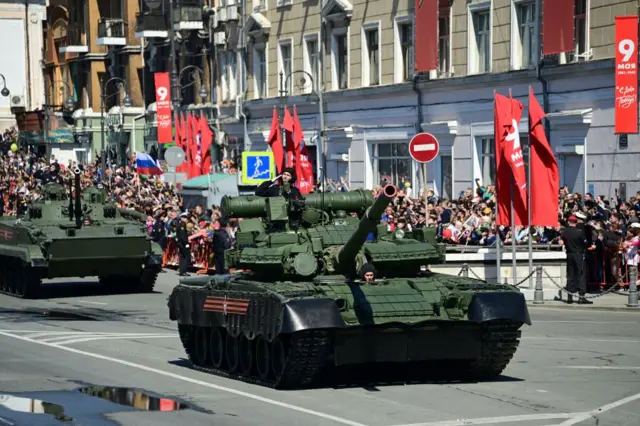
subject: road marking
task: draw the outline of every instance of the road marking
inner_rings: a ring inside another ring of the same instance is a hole
[[[460,419],[447,421],[394,425],[395,426],[454,426],[471,425],[492,424],[516,422],[520,422],[540,420],[569,419],[585,414],[584,412],[575,412],[573,413],[547,413],[519,415],[498,417],[492,417],[469,419]]]
[[[55,342],[56,345],[65,345],[92,341],[103,340],[131,339],[143,339],[166,338],[178,338],[178,336],[173,334],[168,334],[166,335],[159,335],[137,336],[113,336],[91,337],[83,338],[67,340],[59,341]]]
[[[333,421],[339,423],[352,426],[367,426],[367,425],[325,413],[293,405],[235,389],[187,377],[181,375],[135,363],[107,356],[45,342],[29,339],[23,336],[14,335],[0,330],[0,335],[32,343],[73,353],[138,369],[174,379],[233,394],[265,403]]]
[[[638,324],[638,321],[605,321],[575,320],[536,320],[534,324],[541,323],[577,323],[598,324]]]
[[[2,417],[0,417],[0,422],[3,422],[1,423],[11,426],[15,425],[14,424],[14,423]]]
[[[562,423],[557,426],[569,426],[577,424],[589,419],[595,416],[600,415],[606,412],[623,405],[634,401],[640,399],[640,393],[636,394],[611,403],[607,404],[595,409],[578,415]]]
[[[577,341],[584,342],[607,343],[630,343],[635,344],[640,343],[640,340],[625,340],[603,339],[585,339],[569,338],[561,337],[563,338],[547,337],[529,336],[521,337],[521,340],[543,340],[566,341]]]
[[[108,303],[102,302],[98,302],[83,300],[79,300],[76,302],[83,303],[98,305],[108,305]]]
[[[555,368],[572,369],[581,369],[590,370],[588,369],[595,370],[601,369],[604,370],[640,370],[640,367],[628,366],[559,366]]]
[[[548,393],[548,391],[542,389],[538,389],[537,392],[544,393]]]

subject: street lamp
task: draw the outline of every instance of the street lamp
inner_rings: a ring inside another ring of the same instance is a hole
[[[3,84],[3,88],[0,92],[0,93],[3,97],[7,97],[11,94],[10,93],[9,89],[7,89],[6,84],[6,80],[4,75],[2,74],[0,74],[1,79],[2,77]]]
[[[209,94],[204,83],[205,79],[205,75],[204,71],[200,68],[194,65],[189,65],[181,70],[178,76],[178,89],[177,94],[176,105],[179,107],[182,97],[182,90],[192,86],[197,82],[200,82],[201,86],[199,93],[199,97],[204,104]],[[187,71],[191,71],[190,75],[192,81],[184,85],[180,85],[183,75]]]
[[[326,153],[324,113],[324,106],[322,90],[316,90],[313,76],[308,72],[301,70],[294,70],[285,76],[283,71],[279,72],[280,82],[280,87],[279,94],[281,98],[281,105],[284,118],[284,112],[288,95],[287,87],[289,87],[290,79],[295,75],[300,75],[296,81],[296,87],[301,90],[305,90],[311,87],[311,94],[317,95],[319,105],[320,127],[319,149],[321,162],[318,162],[317,172],[318,178],[323,184],[323,189],[326,169]],[[282,143],[286,144],[286,138]],[[286,145],[284,148],[286,153]]]
[[[103,173],[106,171],[106,162],[105,139],[105,128],[104,130],[105,119],[104,115],[106,106],[106,101],[114,95],[119,95],[121,90],[124,88],[125,95],[123,101],[123,107],[129,107],[133,104],[127,92],[127,85],[125,80],[117,77],[112,77],[104,83],[104,78],[101,78],[101,151],[101,169]],[[111,82],[117,82],[117,91],[110,95],[106,95],[106,89]]]

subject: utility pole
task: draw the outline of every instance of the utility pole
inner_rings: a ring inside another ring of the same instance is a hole
[[[178,81],[178,75],[176,63],[177,59],[176,56],[174,23],[173,19],[174,11],[174,0],[168,0],[169,4],[169,27],[170,49],[170,73],[171,95],[172,102],[174,110],[174,114],[177,114],[180,106],[180,97]]]

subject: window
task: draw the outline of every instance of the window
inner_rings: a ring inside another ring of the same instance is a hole
[[[520,69],[527,68],[538,63],[539,56],[536,37],[537,31],[536,5],[535,1],[524,0],[512,0],[512,39],[511,46],[512,52],[511,65],[512,69]]]
[[[413,79],[414,69],[414,59],[413,36],[413,25],[410,23],[402,23],[398,25],[398,31],[400,47],[400,52],[399,59],[401,62],[401,79],[397,82],[409,81]]]
[[[277,0],[276,5],[278,7],[290,5],[292,4],[292,0]]]
[[[295,77],[291,76],[292,68],[292,46],[291,41],[287,41],[279,43],[279,53],[278,57],[279,67],[279,74],[282,73],[282,80],[280,83],[280,75],[278,76],[279,80],[279,85],[286,84],[286,87],[280,87],[279,90],[285,90],[287,95],[293,94],[293,80]]]
[[[333,62],[332,73],[332,84],[333,90],[348,89],[349,62],[348,43],[348,29],[341,29],[343,30],[334,31],[332,45],[332,58]]]
[[[260,45],[255,47],[254,46],[253,66],[255,98],[267,98],[268,94],[267,83],[267,70],[266,45]]]
[[[226,72],[228,77],[228,81],[229,93],[230,100],[234,100],[237,95],[237,79],[236,81],[237,66],[236,51],[231,51],[227,53],[227,68]]]
[[[474,32],[470,34],[469,41],[469,73],[485,73],[491,71],[491,29],[490,8],[476,10],[470,13],[471,21],[471,25]]]
[[[588,60],[587,54],[587,21],[588,7],[587,0],[575,0],[574,25],[574,35],[575,47],[574,51],[569,54],[571,62]]]
[[[312,84],[305,85],[306,92],[316,91],[318,90],[319,76],[318,77],[319,67],[319,50],[318,39],[316,35],[305,38],[305,64],[304,62],[305,71],[310,74],[313,80]]]
[[[222,101],[225,102],[229,100],[229,79],[227,63],[227,59],[226,52],[222,51],[218,53],[218,58],[220,86]]]
[[[479,153],[481,177],[481,183],[486,186],[495,184],[496,169],[495,168],[495,140],[492,138],[482,138],[480,141],[480,153]]]
[[[452,155],[441,155],[440,158],[441,165],[440,170],[440,179],[442,188],[440,190],[441,194],[439,195],[443,198],[447,199],[451,199],[453,195],[452,190],[452,183],[453,179],[452,172]]]
[[[372,145],[373,153],[374,185],[390,183],[396,186],[401,186],[406,180],[413,184],[412,179],[412,160],[409,153],[407,141],[397,143],[381,143]]]
[[[439,57],[439,73],[445,76],[449,76],[451,70],[450,43],[450,22],[451,24],[450,15],[451,8],[442,8],[440,10],[438,22],[439,28],[439,45],[438,49]]]
[[[366,50],[362,52],[365,56],[363,62],[363,86],[371,86],[380,84],[380,68],[379,45],[379,33],[376,23],[376,27],[371,29],[365,29],[363,33],[365,41]]]
[[[257,7],[259,11],[265,11],[267,8],[267,0],[253,0],[253,6],[255,10]]]

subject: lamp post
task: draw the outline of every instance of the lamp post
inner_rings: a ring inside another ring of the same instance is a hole
[[[67,82],[60,80],[53,80],[51,83],[45,86],[45,96],[46,102],[52,101],[43,105],[45,122],[44,135],[45,143],[48,143],[49,133],[49,128],[50,124],[49,119],[50,110],[57,107],[54,100],[49,100],[50,96],[49,87],[53,88],[56,84],[60,84],[59,90],[63,94],[66,88],[67,98],[62,106],[63,109],[69,112],[73,112],[75,108],[75,102],[71,95],[72,92],[70,86]],[[47,156],[50,155],[50,151],[47,147]]]
[[[114,95],[119,95],[122,88],[124,88],[124,94],[123,107],[130,107],[132,104],[131,100],[127,92],[127,85],[125,80],[117,77],[112,77],[104,83],[104,78],[101,78],[101,154],[101,169],[104,174],[106,171],[106,162],[105,139],[105,128],[104,130],[105,119],[104,115],[106,106],[106,101]],[[117,82],[118,91],[112,94],[107,96],[105,91],[110,82]]]
[[[10,95],[10,91],[9,90],[6,86],[6,80],[4,75],[2,74],[0,74],[0,78],[1,78],[3,83],[3,87],[0,91],[0,95],[4,96],[2,97],[7,97]]]
[[[324,115],[324,106],[322,90],[316,90],[315,83],[313,76],[308,72],[301,70],[295,70],[285,76],[283,71],[279,72],[280,82],[280,88],[279,93],[281,100],[282,115],[284,120],[284,112],[288,95],[287,86],[288,88],[290,80],[293,75],[300,75],[296,82],[296,87],[303,90],[307,88],[311,85],[311,94],[315,94],[318,98],[320,122],[320,130],[319,147],[320,161],[317,161],[317,168],[316,172],[318,177],[324,188],[324,182],[326,170],[325,128]],[[286,137],[283,141],[284,150],[286,153]]]

